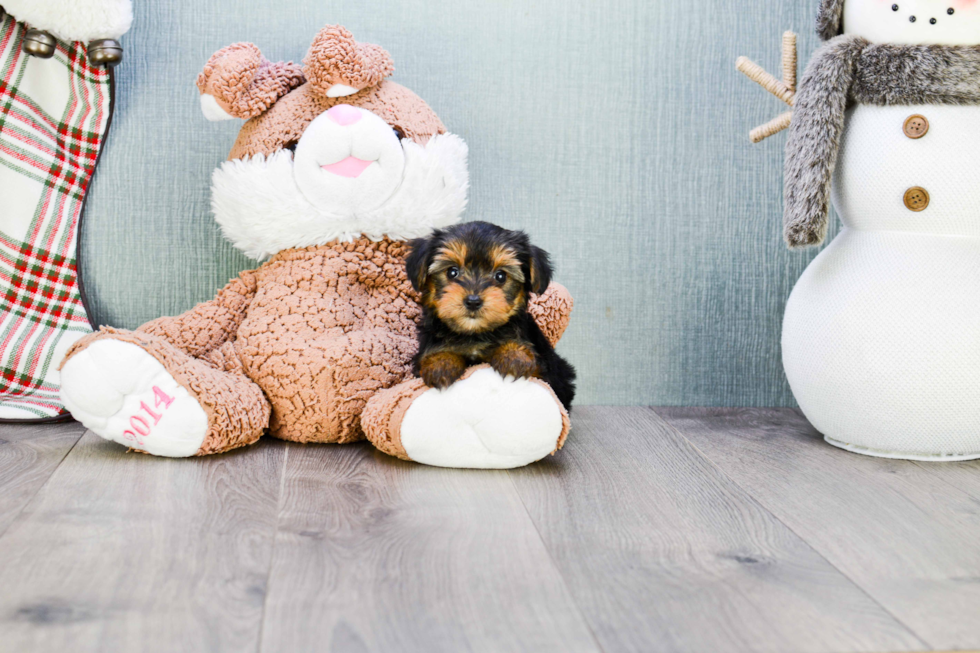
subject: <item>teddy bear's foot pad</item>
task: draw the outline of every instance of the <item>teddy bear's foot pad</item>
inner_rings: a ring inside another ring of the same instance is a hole
[[[193,455],[200,449],[208,430],[208,417],[196,399],[170,375],[158,360],[135,344],[106,339],[95,342],[68,360],[61,372],[61,399],[76,420],[103,438],[155,455],[169,457],[184,457]]]
[[[563,415],[561,407],[551,392],[543,385],[527,379],[505,379],[492,369],[484,368],[457,382],[445,390],[429,389],[416,399],[406,413],[401,426],[401,443],[409,457],[414,461],[434,466],[464,468],[505,469],[520,467],[542,459],[556,450],[563,428]]]

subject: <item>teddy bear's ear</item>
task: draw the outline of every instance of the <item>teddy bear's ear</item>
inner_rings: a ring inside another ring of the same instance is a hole
[[[394,64],[388,52],[377,45],[356,42],[350,32],[342,26],[325,26],[317,35],[303,61],[305,76],[315,90],[322,95],[330,98],[351,95],[365,88],[377,85],[394,71]]]
[[[305,81],[301,68],[292,62],[271,62],[264,58],[258,47],[250,43],[237,43],[220,50],[211,57],[198,77],[197,85],[201,95],[202,110],[209,120],[221,120],[237,118],[248,119],[263,113],[280,98]]]

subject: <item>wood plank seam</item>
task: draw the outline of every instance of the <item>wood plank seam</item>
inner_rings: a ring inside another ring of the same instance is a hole
[[[269,589],[271,585],[272,573],[277,549],[279,530],[284,507],[286,474],[289,463],[289,453],[294,445],[286,443],[279,487],[279,494],[277,502],[276,521],[266,576],[265,589],[260,616],[259,628],[256,643],[256,653],[261,653],[264,631],[266,623],[266,612],[268,604]]]
[[[606,653],[597,637],[589,620],[585,618],[585,612],[570,589],[567,578],[554,558],[546,540],[542,535],[538,525],[531,514],[521,493],[513,477],[513,470],[507,470],[507,477],[528,518],[551,565],[560,579],[565,593],[576,608],[578,616],[587,629],[594,644],[599,652]]]
[[[930,466],[937,465],[947,465],[970,464],[970,461],[956,462],[936,462],[914,461],[906,461],[911,463],[915,466],[923,470],[929,470]],[[976,497],[973,493],[949,480],[945,475],[937,475],[936,479],[953,489],[972,497]],[[980,651],[969,650],[971,651],[962,651],[956,653],[980,653]]]
[[[670,422],[658,413],[656,407],[647,406],[664,424],[668,428],[684,440],[721,474],[727,478],[775,519],[797,537],[818,556],[835,569],[857,589],[899,624],[903,626],[908,633],[921,643],[925,651],[933,648],[921,635],[881,603],[853,578],[827,558],[823,553],[812,545],[808,539],[794,529],[769,508],[761,499],[728,474],[707,455],[703,450],[698,447]],[[798,408],[793,410],[802,416]]]
[[[605,650],[740,651],[744,650],[873,651],[923,650],[919,640],[802,540],[727,477],[652,412],[640,406],[629,408],[582,407],[576,437],[561,455],[512,474],[527,507]]]
[[[27,507],[33,503],[42,490],[49,482],[64,461],[73,450],[88,430],[82,430],[79,434],[74,443],[66,450],[64,454],[48,475],[44,482],[40,484],[28,500],[24,502],[18,510],[16,515],[3,530],[0,535],[1,540],[13,526],[17,523]]]
[[[582,624],[578,606],[571,600],[532,522],[521,514],[525,509],[503,471],[463,471],[421,466],[385,456],[364,444],[339,447],[298,447],[290,458],[262,634],[261,651],[331,650],[472,651],[598,651],[591,634]]]

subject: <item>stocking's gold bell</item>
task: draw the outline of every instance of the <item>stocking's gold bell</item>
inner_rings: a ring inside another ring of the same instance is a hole
[[[87,50],[89,62],[94,66],[111,68],[121,63],[123,56],[123,50],[121,45],[117,40],[111,39],[100,39],[89,42]]]
[[[55,54],[57,42],[53,36],[45,31],[34,29],[29,29],[25,35],[23,45],[23,50],[29,54],[44,59],[50,58]]]

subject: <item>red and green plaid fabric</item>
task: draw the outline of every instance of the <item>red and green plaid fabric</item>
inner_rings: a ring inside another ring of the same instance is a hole
[[[50,417],[65,413],[58,396],[58,366],[67,347],[92,330],[81,297],[77,274],[76,247],[79,221],[86,192],[108,127],[110,111],[111,80],[109,71],[89,66],[83,43],[59,43],[54,57],[45,60],[25,54],[21,48],[26,28],[8,16],[0,24],[0,419],[26,419]]]

